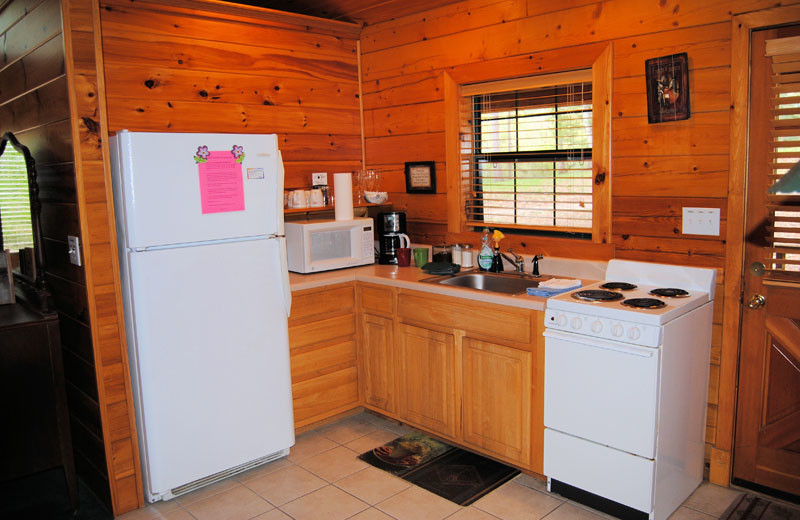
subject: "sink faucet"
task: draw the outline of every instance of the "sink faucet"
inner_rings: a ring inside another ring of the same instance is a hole
[[[541,255],[534,255],[532,259],[532,275],[537,277],[541,276],[539,272],[539,263],[538,265],[539,260],[545,258]]]
[[[520,273],[524,272],[524,258],[520,255],[515,254],[511,248],[507,251],[513,255],[513,258],[501,252],[500,254],[508,261],[515,266],[515,271]]]

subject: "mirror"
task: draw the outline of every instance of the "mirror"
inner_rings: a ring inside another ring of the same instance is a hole
[[[27,147],[21,144],[11,132],[6,132],[0,140],[0,251],[10,250],[15,284],[20,288],[30,302],[37,305],[43,310],[49,310],[49,295],[46,290],[40,221],[41,205],[38,196],[39,191],[35,163]]]

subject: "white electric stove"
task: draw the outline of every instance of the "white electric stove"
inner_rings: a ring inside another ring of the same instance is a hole
[[[618,260],[609,261],[605,281],[549,298],[545,312],[545,439],[544,470],[551,490],[621,518],[665,520],[702,481],[706,401],[711,335],[712,309],[716,270]]]

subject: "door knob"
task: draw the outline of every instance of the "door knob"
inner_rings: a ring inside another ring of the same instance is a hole
[[[764,306],[766,302],[766,298],[762,295],[758,294],[754,294],[750,299],[746,305],[751,309],[758,309]]]

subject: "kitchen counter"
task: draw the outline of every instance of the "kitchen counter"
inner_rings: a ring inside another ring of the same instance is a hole
[[[484,302],[530,309],[535,310],[544,310],[546,298],[526,295],[511,295],[429,283],[421,283],[422,279],[429,278],[434,276],[414,267],[399,267],[391,265],[384,265],[375,264],[371,265],[310,274],[302,274],[290,273],[290,284],[293,291],[298,291],[354,281],[358,281],[385,285],[412,290],[456,297]],[[584,286],[595,280],[582,279]]]

